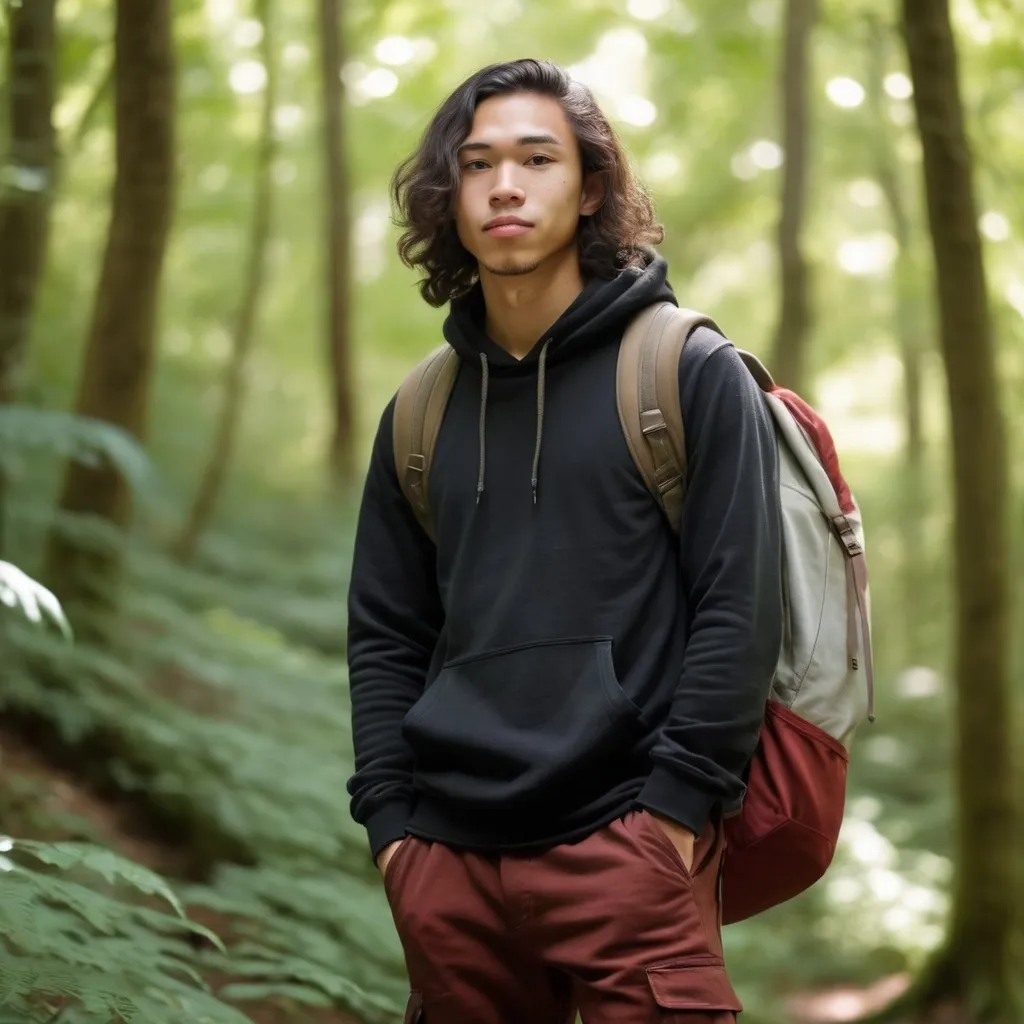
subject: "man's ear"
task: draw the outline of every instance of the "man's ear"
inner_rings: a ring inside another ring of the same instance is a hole
[[[606,196],[606,176],[604,172],[591,172],[585,179],[581,197],[580,216],[590,216],[597,212],[604,204]]]

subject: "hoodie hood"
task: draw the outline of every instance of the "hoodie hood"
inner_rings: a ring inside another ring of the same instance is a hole
[[[490,377],[492,373],[499,375],[536,375],[535,437],[530,485],[534,504],[538,501],[539,469],[543,443],[547,366],[570,359],[574,354],[619,341],[629,321],[644,308],[658,301],[676,301],[667,279],[667,262],[652,250],[645,248],[642,265],[624,269],[611,279],[591,279],[570,305],[523,359],[517,359],[494,342],[486,333],[483,291],[479,282],[463,297],[453,302],[444,326],[445,338],[464,362],[476,364],[480,372],[478,427],[478,465],[476,499],[478,505],[486,488],[487,452],[487,415]]]
[[[624,269],[611,279],[591,279],[572,303],[523,359],[516,359],[493,341],[486,333],[483,291],[478,281],[465,296],[453,301],[443,327],[444,337],[464,361],[480,366],[483,362],[491,372],[535,372],[543,354],[548,365],[560,362],[583,350],[618,341],[629,321],[642,309],[656,302],[677,302],[667,279],[667,262],[652,249],[644,249],[643,265]]]

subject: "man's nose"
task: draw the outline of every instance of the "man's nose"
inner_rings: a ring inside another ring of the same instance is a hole
[[[521,205],[525,199],[525,195],[517,180],[514,169],[506,166],[498,169],[498,176],[490,195],[490,202],[492,206]]]

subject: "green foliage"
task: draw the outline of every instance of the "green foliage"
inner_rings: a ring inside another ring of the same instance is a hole
[[[401,960],[394,941],[390,919],[375,899],[369,898],[366,883],[356,875],[328,870],[326,865],[316,874],[269,867],[256,870],[227,868],[220,872],[213,886],[187,891],[190,904],[239,917],[238,940],[227,957],[211,953],[203,961],[248,981],[227,986],[220,994],[227,999],[252,998],[258,988],[262,995],[281,994],[304,1004],[344,1006],[366,1022],[392,1020],[404,1004]]]
[[[131,434],[107,422],[58,411],[13,404],[0,406],[0,470],[16,481],[25,471],[27,461],[39,457],[39,451],[62,460],[72,460],[91,466],[98,466],[105,461],[116,468],[137,491],[145,492],[154,486],[152,465],[144,449]]]
[[[219,946],[218,937],[186,916],[176,896],[162,879],[141,867],[98,847],[65,843],[51,844],[4,840],[1,847],[11,855],[0,862],[0,928],[6,952],[0,962],[0,1019],[36,1024],[59,1019],[70,1021],[131,1022],[162,1024],[244,1024],[248,1018],[213,996],[196,970],[188,937],[195,934]],[[170,905],[172,913],[132,899],[138,894],[160,898]],[[40,870],[21,863],[28,858],[57,871]],[[82,875],[98,875],[104,885]]]
[[[173,821],[208,865],[222,858],[252,861],[257,867],[220,869],[208,885],[192,888],[181,898],[233,921],[238,940],[229,951],[200,958],[203,969],[245,980],[224,989],[223,998],[276,997],[310,1005],[333,1002],[369,1021],[393,1018],[402,1003],[402,960],[362,832],[346,814],[344,789],[352,758],[344,667],[312,651],[283,645],[280,633],[215,602],[229,584],[168,562],[151,552],[137,568],[127,599],[132,623],[109,649],[59,643],[39,630],[8,629],[9,668],[0,696],[4,710],[50,721],[71,748],[102,742],[110,760],[102,772],[126,793],[144,793],[148,805]],[[185,592],[193,604],[188,610],[174,601],[176,592]],[[126,994],[137,991],[126,976]]]

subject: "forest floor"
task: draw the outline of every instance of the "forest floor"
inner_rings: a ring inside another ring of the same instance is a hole
[[[181,877],[190,861],[187,851],[164,838],[154,839],[136,804],[98,795],[64,769],[52,767],[21,738],[0,727],[0,830],[5,834],[49,841],[75,840],[98,843],[172,880]],[[262,1002],[236,1004],[256,1024],[288,1024],[299,1019],[305,1024],[361,1024],[357,1019],[340,1011],[303,1008],[300,1016],[291,1008]],[[230,946],[231,920],[201,907],[185,908],[192,919],[210,929]],[[222,975],[211,975],[206,979],[214,991],[235,979]]]

